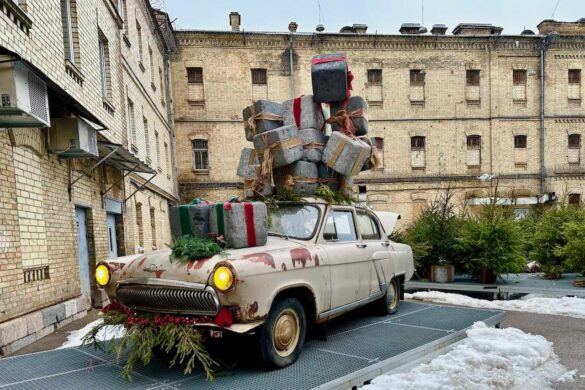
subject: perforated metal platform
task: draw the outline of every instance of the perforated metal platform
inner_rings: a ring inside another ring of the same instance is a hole
[[[497,311],[403,302],[397,315],[385,317],[373,316],[361,312],[340,318],[329,329],[327,341],[313,340],[306,344],[299,360],[291,366],[277,371],[266,371],[257,360],[246,355],[234,369],[223,371],[214,382],[207,382],[203,373],[198,371],[188,376],[183,375],[181,368],[169,369],[164,361],[155,359],[147,366],[136,365],[132,383],[120,378],[120,366],[124,362],[116,363],[116,356],[86,347],[70,348],[8,358],[0,359],[0,389],[240,389],[348,389],[378,375],[443,348],[465,337],[465,330],[478,320],[493,326],[501,322],[504,313]]]

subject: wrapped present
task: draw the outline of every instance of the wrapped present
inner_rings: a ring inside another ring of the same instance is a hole
[[[210,223],[209,216],[212,203],[199,199],[194,199],[191,204],[188,204],[170,207],[169,213],[171,233],[173,240],[184,235],[190,235],[199,238],[207,238],[210,231]]]
[[[274,130],[259,134],[254,137],[254,146],[258,154],[258,158],[261,165],[261,174],[262,178],[271,177],[273,168],[277,168],[291,164],[302,159],[303,155],[302,141],[298,129],[294,126],[284,126]]]
[[[353,192],[354,178],[352,177],[348,177],[342,176],[340,180],[340,190],[345,196],[349,197],[353,197]]]
[[[313,100],[317,102],[340,102],[350,97],[351,83],[353,76],[348,69],[347,60],[344,54],[334,53],[336,54],[324,54],[313,57],[311,64],[311,73],[313,93]]]
[[[254,178],[246,178],[244,181],[244,192],[245,198],[253,198],[268,197],[273,195],[273,188],[271,184],[271,177],[262,178],[260,174],[261,167],[257,167],[256,172]]]
[[[312,95],[307,95],[283,102],[283,119],[284,125],[294,125],[300,129],[305,129],[309,128],[320,129],[323,127],[324,119],[320,104],[314,101]]]
[[[357,136],[365,136],[368,132],[368,118],[367,114],[368,110],[368,104],[366,100],[359,96],[351,96],[346,102],[334,104],[331,105],[331,117],[326,121],[332,125],[332,131],[342,131],[353,134]]]
[[[332,191],[338,191],[340,187],[340,183],[341,175],[333,170],[323,163],[317,164],[318,171],[319,183],[330,187]]]
[[[251,106],[247,107],[243,110],[243,115],[246,139],[251,142],[255,135],[281,127],[283,125],[282,118],[283,109],[282,104],[266,100],[259,100],[254,102]]]
[[[329,139],[323,153],[323,161],[331,168],[337,172],[345,176],[356,176],[361,170],[365,161],[369,156],[371,152],[371,147],[357,138],[349,136],[341,132],[333,132]]]
[[[245,179],[254,179],[256,176],[256,168],[260,166],[257,156],[256,150],[251,148],[243,148],[241,154],[237,170],[237,175]]]
[[[326,143],[325,136],[321,130],[311,129],[313,128],[307,128],[299,131],[302,140],[303,154],[303,160],[316,163],[321,162],[322,158],[323,151]]]
[[[378,169],[382,167],[382,160],[379,152],[377,148],[375,138],[359,137],[359,139],[371,146],[371,152],[369,158],[367,158],[361,170],[362,172],[374,169]]]
[[[231,202],[215,204],[210,213],[210,224],[212,232],[219,236],[223,236],[229,247],[234,249],[266,245],[267,238],[267,208],[265,203],[259,202]]]
[[[305,161],[298,161],[296,163],[280,168],[275,171],[274,177],[277,191],[287,190],[299,194],[312,195],[315,191],[319,184],[317,164]]]

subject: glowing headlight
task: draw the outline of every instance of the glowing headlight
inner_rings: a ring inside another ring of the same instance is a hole
[[[103,287],[109,284],[111,277],[110,270],[107,265],[103,264],[101,264],[96,267],[95,276],[97,284],[101,287]]]
[[[216,288],[221,291],[225,291],[229,290],[232,286],[234,281],[234,276],[232,270],[226,266],[220,266],[215,269],[213,277],[213,281]]]

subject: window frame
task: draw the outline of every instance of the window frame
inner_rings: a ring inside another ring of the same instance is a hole
[[[378,68],[374,68],[372,69],[367,69],[367,77],[368,85],[382,85],[383,81],[383,73],[382,69]]]
[[[480,80],[481,74],[479,69],[467,69],[466,72],[466,86],[480,86]]]
[[[513,80],[513,85],[520,86],[526,86],[527,84],[527,70],[525,69],[513,69],[512,76]],[[517,75],[520,75],[521,73],[522,77],[517,77]],[[518,80],[521,78],[523,80]]]
[[[571,133],[573,134],[569,134],[567,140],[567,145],[568,149],[580,149],[581,145],[581,134],[575,133]],[[577,143],[572,142],[572,140],[577,140]]]
[[[360,237],[362,241],[382,241],[382,236],[380,227],[375,219],[369,214],[363,210],[356,210],[356,220],[359,233],[359,237]],[[377,234],[377,238],[364,238],[358,220],[362,216],[368,219],[370,223],[370,225],[373,229],[374,234],[378,233]]]
[[[470,135],[466,136],[466,140],[467,150],[481,150],[481,135],[473,134],[474,135]]]
[[[354,211],[350,209],[336,208],[332,208],[327,214],[324,220],[324,222],[321,237],[325,242],[330,243],[348,243],[359,242],[359,232],[356,225],[356,220]],[[335,217],[336,213],[346,213],[350,215],[352,220],[353,230],[354,240],[343,240],[339,239],[339,235],[337,232],[337,228],[335,222]],[[330,217],[333,217],[333,224],[335,231],[336,239],[325,239],[325,231],[327,224],[327,222]]]
[[[265,68],[253,68],[252,67],[251,72],[252,85],[267,85],[267,69]],[[263,75],[259,78],[258,75]]]
[[[423,69],[410,69],[409,73],[410,77],[410,85],[411,87],[416,86],[424,86],[426,81],[426,71]]]
[[[65,59],[76,65],[78,59],[73,36],[74,32],[72,8],[71,2],[76,0],[61,0],[64,5],[63,10],[65,11],[65,15],[62,15],[62,19],[64,16],[64,21],[63,25],[65,28],[64,32],[66,41],[66,48]]]
[[[527,135],[515,135],[514,138],[514,149],[526,149],[527,147]],[[518,142],[519,140],[523,140],[522,142]]]
[[[581,84],[581,69],[568,69],[568,84]],[[573,77],[572,79],[572,75],[578,75],[577,79],[576,81]]]
[[[187,77],[187,83],[190,84],[196,84],[198,85],[203,84],[203,68],[201,67],[186,67]]]
[[[426,137],[424,136],[412,136],[411,138],[410,136],[411,147],[411,151],[424,151],[426,148]],[[418,145],[419,146],[413,144],[418,143],[415,141],[421,141],[422,139],[422,146]]]
[[[191,145],[193,164],[193,171],[198,172],[209,172],[209,144],[207,139],[201,138],[196,138],[191,140]],[[197,162],[196,153],[200,153],[201,164],[205,167],[197,168]],[[201,147],[197,147],[196,142],[201,142],[202,140],[205,144],[205,148]],[[205,163],[202,162],[205,161]]]
[[[136,141],[136,125],[135,120],[134,103],[128,96],[127,98],[127,122],[128,130],[130,133],[130,144],[136,148],[137,148]]]

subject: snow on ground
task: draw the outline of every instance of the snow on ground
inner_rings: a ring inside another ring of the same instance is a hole
[[[491,301],[473,298],[459,294],[447,293],[436,291],[430,291],[428,292],[416,292],[412,294],[405,294],[405,298],[429,302],[444,303],[456,305],[490,309],[507,310],[528,312],[544,314],[568,316],[578,318],[585,318],[585,299],[572,297],[563,297],[557,298],[549,297],[545,297],[533,294],[526,295],[522,299],[502,301],[498,300]]]
[[[82,328],[71,332],[69,332],[68,339],[62,346],[56,349],[72,347],[78,346],[82,344],[82,338],[95,326],[101,323],[103,321],[99,319],[90,323],[89,323]],[[123,336],[125,330],[122,325],[111,325],[105,327],[101,329],[97,336],[98,340],[102,341],[107,340],[114,338],[119,338]]]
[[[408,372],[390,375],[383,375],[373,379],[371,383],[361,388],[363,390],[416,389],[432,390],[437,389],[475,389],[479,390],[496,389],[551,389],[552,383],[570,381],[576,377],[576,370],[568,371],[559,361],[553,350],[553,345],[542,336],[527,334],[516,328],[497,329],[488,327],[482,322],[476,322],[467,333],[468,337],[447,353],[434,358],[431,362],[419,365]]]

